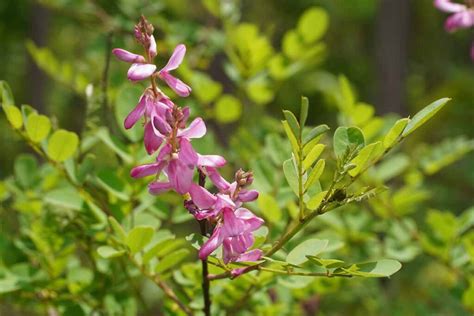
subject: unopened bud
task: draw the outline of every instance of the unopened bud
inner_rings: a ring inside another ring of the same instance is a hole
[[[253,181],[253,173],[250,171],[246,172],[241,169],[237,170],[237,171],[235,175],[235,180],[240,187],[251,185]]]

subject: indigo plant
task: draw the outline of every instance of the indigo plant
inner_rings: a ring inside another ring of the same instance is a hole
[[[12,130],[31,148],[32,154],[22,154],[15,159],[13,175],[0,182],[0,209],[5,226],[0,235],[0,296],[8,305],[30,313],[54,315],[310,315],[338,310],[340,304],[360,304],[358,296],[384,296],[377,305],[363,304],[356,310],[372,314],[383,313],[384,304],[392,306],[388,284],[418,286],[419,281],[403,279],[404,268],[414,263],[423,275],[446,270],[454,281],[450,284],[460,297],[462,313],[474,309],[474,290],[474,208],[454,214],[429,205],[428,177],[458,161],[474,148],[474,142],[461,136],[428,145],[412,135],[448,105],[449,97],[435,100],[411,117],[377,116],[373,106],[358,100],[356,90],[344,75],[335,76],[319,68],[327,49],[322,39],[328,24],[328,13],[316,6],[305,11],[294,28],[285,33],[280,52],[254,24],[241,23],[238,16],[211,1],[204,1],[206,9],[219,21],[228,21],[222,30],[211,30],[217,41],[224,40],[213,49],[226,57],[226,84],[218,82],[197,65],[209,63],[194,44],[186,46],[181,41],[160,32],[142,15],[135,25],[128,21],[120,25],[104,11],[101,17],[115,36],[125,33],[124,49],[106,45],[107,66],[100,85],[85,81],[84,74],[69,76],[47,51],[28,43],[30,53],[43,69],[84,99],[87,106],[83,130],[79,133],[60,128],[57,120],[39,113],[29,105],[17,106],[7,82],[0,82],[2,108]],[[303,81],[315,83],[310,89],[321,94],[321,100],[339,113],[331,123],[311,126],[321,109],[304,96],[276,119],[264,114],[264,107],[277,98],[279,88]],[[110,54],[129,65],[125,84],[108,86],[108,71],[115,71],[125,78],[123,64],[110,59]],[[465,6],[436,0],[437,8],[453,12]],[[222,125],[231,126],[226,145],[219,141]],[[162,31],[174,32],[166,23],[155,24]],[[416,150],[407,150],[405,142],[414,142]],[[418,264],[428,256],[435,264]],[[174,48],[167,62],[162,57]]]

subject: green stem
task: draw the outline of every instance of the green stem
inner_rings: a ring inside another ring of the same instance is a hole
[[[261,267],[260,266],[259,270],[279,274],[289,275],[300,276],[308,276],[313,277],[317,276],[322,277],[330,277],[328,278],[335,277],[347,277],[349,278],[353,276],[349,274],[337,273],[332,273],[326,272],[328,273],[308,272],[301,272],[286,270],[281,270],[269,268]]]

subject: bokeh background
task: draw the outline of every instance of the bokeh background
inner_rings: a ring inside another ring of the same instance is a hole
[[[159,49],[165,57],[176,43],[183,42],[188,46],[187,61],[180,74],[190,80],[197,97],[189,101],[194,110],[209,119],[213,134],[222,151],[233,157],[248,157],[248,153],[234,153],[233,145],[246,145],[235,140],[236,127],[248,127],[250,136],[257,137],[272,127],[257,116],[281,118],[281,108],[297,109],[301,94],[308,96],[312,105],[309,124],[336,124],[339,110],[320,88],[342,73],[350,80],[359,100],[374,105],[376,114],[381,115],[392,113],[404,116],[414,113],[433,100],[447,96],[454,99],[449,106],[405,144],[405,151],[415,153],[424,150],[417,145],[422,141],[425,147],[442,141],[462,137],[462,141],[474,138],[474,64],[469,55],[473,32],[469,30],[447,35],[443,27],[446,15],[434,9],[431,0],[257,0],[153,0],[124,0],[118,1],[96,0],[1,0],[0,5],[0,79],[10,82],[17,105],[28,104],[39,111],[55,118],[56,124],[81,133],[86,127],[90,103],[114,104],[122,86],[126,83],[126,66],[114,60],[109,51],[115,47],[135,48],[130,30],[140,14],[144,13],[155,26]],[[233,71],[228,66],[227,41],[232,27],[240,23],[252,24],[267,41],[263,44],[251,37],[234,38],[243,39],[254,54],[262,54],[256,62],[263,64],[284,48],[283,39],[287,31],[294,28],[301,15],[312,6],[322,7],[329,15],[329,28],[320,41],[326,45],[323,53],[313,56],[314,61],[304,65],[309,69],[303,76],[299,73],[267,89],[264,77],[262,86],[255,84],[254,95],[241,87],[253,74],[232,77]],[[362,293],[339,291],[330,300],[308,299],[307,315],[344,315],[369,312],[376,315],[469,315],[460,299],[469,282],[437,266],[422,276],[416,266],[426,264],[426,258],[406,267],[399,275],[401,282],[394,287],[383,287],[396,297],[409,282],[427,283],[404,300],[378,300]],[[431,196],[424,205],[457,215],[473,205],[474,187],[474,156],[472,151],[443,170],[428,175],[424,183]],[[29,149],[8,127],[5,117],[0,115],[0,180],[12,175],[15,157]],[[107,124],[114,130],[120,129],[111,108],[97,106],[94,117],[100,119],[96,124]],[[219,106],[212,93],[213,89],[237,96],[241,104],[223,110],[219,108],[233,102],[228,100]],[[92,100],[88,88],[103,92],[96,95],[100,100]],[[364,302],[356,300],[360,294]]]

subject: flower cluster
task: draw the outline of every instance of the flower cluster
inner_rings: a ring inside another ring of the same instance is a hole
[[[226,164],[225,158],[217,155],[202,155],[193,150],[191,139],[203,137],[206,133],[206,127],[202,118],[197,118],[187,125],[191,110],[187,107],[182,108],[173,103],[157,86],[156,78],[161,79],[180,96],[185,97],[190,94],[191,88],[179,79],[169,73],[182,63],[186,50],[183,44],[177,46],[167,64],[159,72],[153,61],[157,54],[156,43],[153,34],[153,27],[143,16],[135,28],[135,38],[145,49],[145,56],[135,54],[119,48],[113,50],[114,55],[119,59],[131,64],[128,74],[128,79],[134,82],[150,78],[151,85],[145,89],[137,105],[125,119],[124,125],[127,130],[143,117],[144,125],[144,144],[149,156],[157,152],[155,163],[138,166],[132,169],[131,176],[137,178],[155,175],[155,180],[149,184],[149,193],[158,194],[172,189],[185,197],[185,206],[198,221],[207,221],[213,229],[210,237],[203,245],[199,252],[199,256],[203,261],[222,244],[224,263],[239,261],[255,261],[261,258],[262,252],[258,249],[251,249],[254,243],[253,232],[263,224],[263,220],[241,205],[245,202],[253,201],[258,198],[258,191],[246,189],[253,181],[252,173],[240,170],[236,173],[234,182],[229,183],[221,176],[217,169]],[[202,176],[207,176],[219,192],[214,194],[194,182],[196,170]],[[162,173],[167,177],[164,181],[157,180]]]
[[[466,0],[466,4],[455,3],[450,0],[435,0],[434,4],[439,10],[453,14],[446,20],[445,27],[448,32],[452,32],[456,31],[460,29],[466,29],[470,28],[474,26],[474,0]],[[474,41],[471,46],[471,57],[474,61]]]

